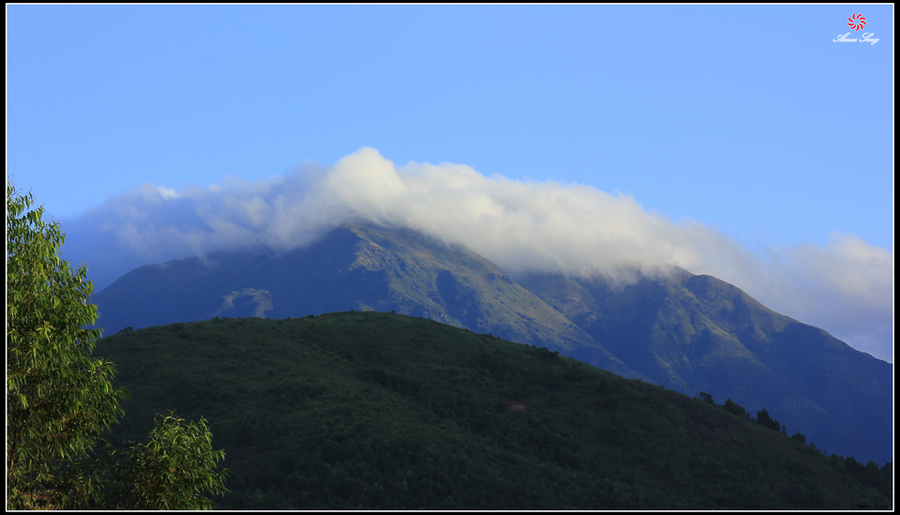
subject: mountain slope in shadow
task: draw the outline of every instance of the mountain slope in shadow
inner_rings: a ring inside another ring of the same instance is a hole
[[[119,370],[114,385],[127,388],[132,398],[124,403],[125,420],[112,436],[115,441],[143,438],[154,414],[173,409],[189,421],[205,417],[213,434],[213,448],[224,450],[231,477],[228,495],[215,501],[224,509],[856,509],[861,506],[891,508],[890,487],[877,468],[826,456],[794,439],[696,398],[616,375],[540,348],[522,345],[419,318],[390,313],[348,312],[293,319],[232,318],[154,327],[108,336],[97,343],[96,354],[112,360]]]
[[[309,245],[279,254],[264,250],[221,250],[207,255],[142,267],[130,272],[92,298],[100,314],[97,324],[108,335],[126,327],[138,328],[222,317],[263,317],[278,319],[349,310],[394,311],[553,350],[617,374],[659,384],[690,396],[708,391],[720,402],[730,397],[754,412],[764,407],[776,414],[791,433],[802,432],[828,451],[882,463],[892,459],[892,365],[855,350],[825,332],[769,310],[736,287],[714,278],[674,269],[647,276],[633,271],[630,281],[615,281],[602,277],[583,279],[554,274],[522,274],[512,277],[470,249],[445,243],[408,229],[361,223],[335,229]]]
[[[802,323],[768,309],[736,287],[711,276],[694,275],[682,270],[671,274],[641,278],[633,284],[619,285],[604,279],[585,280],[553,275],[531,274],[516,278],[521,284],[546,300],[631,368],[665,386],[687,394],[712,391],[717,400],[742,399],[752,413],[764,407],[783,416],[779,419],[790,431],[813,435],[819,446],[843,455],[881,459],[881,463],[892,459],[892,365],[854,349],[820,329]]]

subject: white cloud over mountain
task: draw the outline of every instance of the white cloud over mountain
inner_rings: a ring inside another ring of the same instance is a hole
[[[63,248],[64,257],[76,263],[85,261],[96,286],[100,289],[137,266],[195,255],[234,245],[264,245],[284,251],[310,242],[326,231],[360,217],[421,230],[447,242],[463,243],[509,272],[528,270],[559,271],[573,275],[615,274],[621,266],[637,266],[647,270],[675,264],[697,274],[710,274],[738,286],[770,308],[804,322],[821,327],[859,349],[892,362],[893,252],[869,245],[853,235],[835,233],[826,247],[807,244],[776,248],[761,257],[720,232],[692,220],[676,222],[661,214],[644,209],[630,195],[610,194],[585,185],[512,180],[500,176],[486,177],[466,165],[409,163],[399,167],[370,148],[363,148],[328,167],[306,162],[295,171],[272,180],[248,183],[231,177],[211,187],[185,186],[176,190],[145,184],[137,190],[117,195],[74,220],[62,221],[69,242]]]

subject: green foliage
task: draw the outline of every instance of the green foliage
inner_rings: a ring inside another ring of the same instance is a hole
[[[892,462],[888,462],[880,468],[880,472],[882,476],[888,484],[893,484],[892,475],[893,465],[892,467]]]
[[[890,493],[892,478],[889,472],[885,474],[885,466],[889,468],[890,462],[880,469],[875,462],[870,460],[864,468],[853,456],[845,458],[833,455],[827,460],[831,466],[842,473],[850,472],[861,482],[873,488],[886,495]],[[762,426],[780,432],[786,436],[786,427],[769,415],[767,409],[763,408],[757,412],[756,422]],[[813,441],[806,447],[806,436],[798,431],[789,439],[802,445],[803,451],[817,456],[826,454],[825,450],[818,448]],[[731,413],[745,418],[749,417],[744,408],[728,399],[722,407]],[[711,396],[701,391],[699,397],[708,403]]]
[[[491,263],[469,250],[446,244],[411,230],[361,223],[334,229],[304,248],[277,255],[262,251],[215,251],[207,259],[191,258],[136,269],[94,296],[109,334],[127,326],[139,328],[181,321],[202,321],[217,316],[253,316],[253,306],[239,303],[225,310],[223,294],[251,289],[270,293],[273,309],[265,314],[275,319],[350,310],[395,311],[554,350],[625,377],[640,378],[690,395],[702,390],[720,397],[739,395],[741,402],[755,410],[764,405],[794,430],[816,433],[817,440],[845,453],[886,461],[892,453],[892,365],[856,351],[822,331],[768,310],[734,286],[708,276],[695,276],[683,270],[643,277],[637,271],[627,280],[566,277],[561,274],[521,274],[511,278]],[[215,273],[209,273],[208,260],[216,263]]]
[[[692,396],[699,391],[710,392],[718,398],[730,396],[755,410],[765,406],[792,430],[817,433],[817,440],[851,454],[875,458],[880,462],[891,458],[893,446],[892,416],[893,366],[859,352],[822,331],[769,310],[737,288],[711,276],[694,275],[682,270],[663,277],[644,277],[622,287],[596,278],[586,280],[545,274],[515,275],[516,281],[554,307],[624,363],[656,383]],[[588,353],[572,355],[606,370],[613,370]]]
[[[766,409],[763,408],[757,412],[756,422],[765,427],[773,429],[777,431],[781,430],[781,424],[776,420],[771,417]]]
[[[34,203],[32,195],[21,196],[11,184],[7,185],[7,507],[15,509],[57,508],[77,508],[102,503],[108,484],[104,471],[95,466],[104,459],[93,460],[100,434],[114,425],[123,413],[120,402],[128,397],[127,391],[113,387],[111,381],[116,372],[113,362],[91,356],[101,330],[84,329],[96,321],[96,307],[86,302],[92,292],[92,284],[86,280],[86,269],[83,265],[74,269],[57,255],[65,237],[58,223],[43,221],[43,207],[31,209]],[[202,475],[209,480],[214,492],[221,492],[221,480],[205,460],[202,466],[186,472]],[[168,438],[183,439],[176,431],[158,435]],[[186,450],[175,447],[173,453]],[[186,507],[201,506],[190,502]]]
[[[736,403],[729,398],[725,402],[722,407],[728,412],[741,417],[749,418],[749,414],[744,407]]]
[[[58,251],[65,238],[58,224],[43,222],[43,207],[31,210],[33,196],[19,196],[13,186],[7,183],[7,459],[9,506],[17,509],[68,505],[96,495],[94,484],[84,471],[62,466],[86,457],[94,442],[92,436],[111,426],[122,413],[119,403],[127,394],[110,386],[115,370],[113,363],[89,356],[101,331],[82,329],[96,320],[95,308],[84,301],[92,292],[92,284],[85,280],[86,270],[83,266],[73,270],[67,262],[58,258]]]
[[[147,328],[102,338],[97,348],[112,355],[121,369],[117,378],[132,391],[128,417],[114,436],[120,439],[134,438],[159,410],[170,405],[189,418],[203,413],[227,453],[225,464],[233,471],[220,509],[798,509],[853,508],[862,500],[889,505],[891,497],[832,467],[824,456],[811,454],[787,437],[712,405],[647,383],[629,380],[552,352],[404,315],[369,312],[344,312],[290,320],[226,319]]]
[[[100,507],[106,508],[151,509],[159,510],[178,509],[214,509],[214,503],[202,494],[208,491],[216,495],[223,495],[227,492],[223,485],[227,477],[227,472],[215,472],[217,462],[224,459],[224,451],[213,451],[211,435],[205,419],[185,425],[185,421],[172,414],[159,417],[151,431],[149,445],[135,444],[124,453],[111,448],[109,454],[114,472],[106,498]]]

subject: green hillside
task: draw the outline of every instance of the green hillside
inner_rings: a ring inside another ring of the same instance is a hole
[[[214,436],[214,448],[226,450],[230,494],[216,502],[223,509],[585,509],[645,508],[666,509],[856,509],[862,506],[891,508],[890,488],[874,467],[823,455],[794,439],[705,402],[635,380],[626,379],[555,353],[415,317],[371,312],[344,312],[297,319],[272,320],[245,318],[158,326],[109,336],[99,341],[95,354],[110,358],[118,367],[117,386],[128,388],[133,399],[122,404],[127,416],[113,438],[138,440],[156,413],[172,408],[187,419],[207,418]]]
[[[677,268],[656,275],[627,270],[632,280],[624,283],[600,276],[586,278],[531,272],[511,277],[488,260],[464,246],[450,244],[413,230],[361,222],[331,230],[306,246],[280,253],[265,249],[224,249],[201,256],[137,268],[91,298],[100,313],[96,325],[108,335],[128,326],[136,328],[225,317],[263,317],[278,319],[352,310],[401,313],[549,349],[618,375],[659,384],[692,397],[702,390],[720,398],[740,399],[753,412],[764,407],[781,414],[784,423],[795,431],[817,434],[816,442],[831,452],[883,463],[893,458],[892,409],[893,365],[856,350],[822,331],[770,310],[734,286],[709,276],[698,276]]]
[[[99,317],[96,324],[109,334],[128,326],[137,328],[180,322],[208,320],[216,316],[236,317],[264,315],[269,318],[285,318],[353,309],[358,310],[395,311],[522,342],[537,342],[564,352],[587,347],[593,351],[596,364],[607,370],[632,377],[640,377],[540,298],[520,286],[488,260],[463,247],[448,245],[416,231],[370,224],[352,224],[331,231],[311,245],[277,255],[262,249],[212,252],[203,259],[190,258],[137,268],[90,299],[98,306]]]
[[[628,366],[659,384],[684,393],[713,392],[716,398],[741,399],[754,412],[764,406],[774,413],[781,413],[788,427],[807,434],[818,432],[817,442],[824,448],[863,459],[889,460],[892,453],[892,412],[893,376],[892,365],[856,350],[826,332],[770,310],[733,285],[710,276],[694,275],[684,271],[667,276],[641,278],[633,284],[617,287],[605,281],[535,275],[516,277],[517,281],[556,308]]]

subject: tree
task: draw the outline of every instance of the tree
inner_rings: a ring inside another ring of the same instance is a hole
[[[723,408],[727,411],[731,413],[745,418],[749,418],[749,414],[744,407],[736,403],[729,398],[728,398],[723,405]]]
[[[714,405],[715,405],[715,403],[711,394],[704,392],[700,392],[699,395],[700,399],[701,399],[707,403]]]
[[[757,412],[756,422],[764,426],[768,427],[777,431],[781,430],[781,424],[777,420],[772,418],[764,407]]]
[[[888,462],[880,468],[880,472],[882,476],[887,482],[889,484],[893,484],[892,475],[892,462]]]
[[[102,467],[115,464],[118,454],[99,434],[113,426],[124,413],[119,403],[129,395],[111,384],[116,369],[112,362],[91,355],[101,330],[85,329],[96,321],[96,307],[86,302],[94,290],[83,265],[75,269],[57,256],[65,238],[58,223],[43,221],[43,207],[30,209],[34,202],[32,195],[21,196],[8,181],[7,188],[7,507],[16,509],[106,507],[109,494],[122,487],[115,477],[139,478],[174,460],[189,467],[170,472],[179,478],[198,477],[203,481],[174,481],[141,490],[134,486],[134,507],[150,505],[183,509],[211,507],[211,502],[201,494],[207,491],[223,495],[227,471],[217,472],[215,464],[225,453],[210,450],[211,436],[204,422],[181,429],[180,419],[164,418],[150,434],[153,439],[147,449],[170,449],[170,454],[149,453],[139,446],[131,450],[145,458],[121,461],[111,470]]]
[[[213,502],[197,493],[209,490],[223,495],[225,491],[216,475],[208,473],[215,470],[217,461],[224,459],[224,451],[213,451],[210,433],[205,419],[184,426],[185,421],[171,413],[166,416],[157,416],[157,421],[150,433],[150,442],[147,446],[140,444],[134,445],[123,454],[112,448],[107,455],[113,458],[112,470],[114,474],[104,503],[105,507],[140,509],[214,509]]]
[[[806,439],[805,435],[799,432],[798,432],[794,434],[796,435],[791,436],[791,440],[794,440],[800,442],[800,443],[805,445],[806,443]]]

